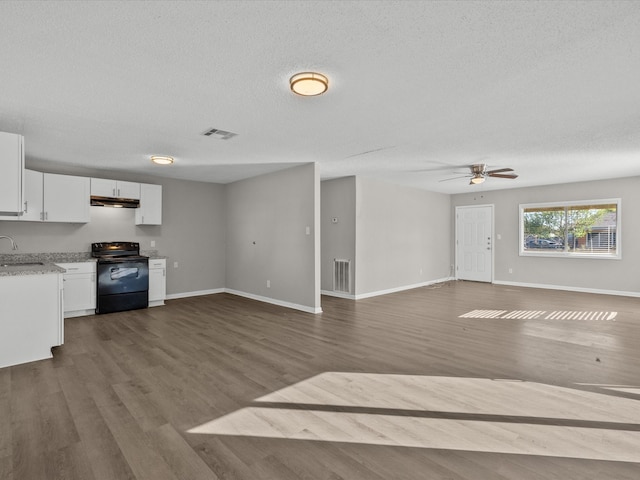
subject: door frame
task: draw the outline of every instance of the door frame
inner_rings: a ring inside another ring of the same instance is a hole
[[[493,284],[495,277],[495,247],[496,243],[495,230],[495,204],[482,204],[478,205],[461,205],[455,207],[454,220],[454,276],[455,280],[459,280],[458,273],[458,212],[464,209],[483,207],[490,207],[491,211],[491,236],[492,240],[491,249],[491,276],[490,283]]]

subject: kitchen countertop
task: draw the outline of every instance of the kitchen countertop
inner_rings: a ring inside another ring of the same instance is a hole
[[[36,253],[0,254],[0,276],[32,275],[54,273],[63,273],[67,270],[56,265],[58,263],[96,262],[96,258],[92,257],[90,252],[63,252],[59,253]],[[140,252],[151,259],[165,259],[168,257],[159,255],[156,250]]]
[[[90,252],[66,252],[62,253],[29,253],[7,254],[0,254],[0,276],[39,275],[37,274],[65,273],[65,269],[57,266],[56,263],[69,263],[91,261],[96,261],[90,257]]]
[[[0,264],[0,277],[7,276],[13,276],[32,275],[56,273],[64,273],[66,270],[52,263],[44,263],[40,264],[31,264],[27,265],[23,264],[18,264],[3,266],[6,264]]]

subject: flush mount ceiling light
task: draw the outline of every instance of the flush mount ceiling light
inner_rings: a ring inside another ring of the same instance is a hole
[[[167,156],[151,156],[151,161],[156,164],[161,165],[169,165],[173,163],[174,161],[173,157]]]
[[[328,90],[328,78],[321,74],[313,72],[304,72],[293,75],[290,79],[290,88],[295,93],[302,96],[314,96],[322,94]]]
[[[475,174],[470,180],[470,184],[480,184],[484,182],[485,181],[485,177],[481,174]]]

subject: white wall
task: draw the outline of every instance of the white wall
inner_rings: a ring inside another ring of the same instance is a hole
[[[351,260],[351,292],[354,292],[354,274],[356,270],[356,254],[355,250],[356,242],[356,181],[354,176],[321,182],[321,286],[322,290],[328,292],[333,290],[333,265],[334,259]],[[337,219],[337,223],[332,222],[333,217]]]
[[[450,199],[448,195],[395,185],[372,179],[357,177],[356,182],[356,296],[363,296],[417,286],[449,278],[452,249],[451,225],[452,221]]]
[[[315,164],[308,164],[228,184],[226,190],[227,211],[226,266],[226,287],[233,292],[255,298],[314,312],[320,311],[320,234],[319,230],[320,186],[319,176]]]
[[[640,295],[640,275],[637,270],[640,263],[640,250],[637,245],[640,234],[640,216],[637,211],[640,204],[640,177],[617,179],[485,192],[475,188],[471,193],[452,196],[452,218],[456,206],[483,204],[495,204],[495,233],[501,235],[501,240],[494,240],[494,267],[496,283],[519,284],[573,290]],[[622,222],[619,243],[622,250],[622,259],[547,258],[519,256],[519,204],[584,200],[622,198],[621,215]],[[509,273],[510,267],[514,273]]]

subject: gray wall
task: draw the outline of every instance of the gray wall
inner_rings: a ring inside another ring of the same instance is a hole
[[[422,284],[449,277],[452,252],[451,224],[452,220],[449,195],[434,193],[418,189],[400,186],[358,176],[356,180],[356,296]]]
[[[228,184],[226,193],[227,211],[226,286],[233,291],[317,310],[320,306],[319,262],[320,258],[319,206],[320,184],[316,166],[308,164]],[[310,235],[305,234],[308,226]]]
[[[333,259],[351,260],[351,292],[354,292],[354,274],[356,270],[356,256],[355,252],[356,238],[356,181],[354,176],[321,182],[321,287],[323,291],[333,291]],[[337,223],[332,222],[333,217],[338,219]]]
[[[636,213],[640,202],[640,177],[617,179],[485,192],[479,189],[472,193],[452,196],[452,218],[456,206],[487,204],[495,204],[494,280],[500,282],[563,287],[570,289],[633,293],[640,293],[640,276],[637,268],[640,263],[640,250],[637,246],[640,235],[640,216]],[[607,198],[621,198],[621,233],[619,239],[622,250],[622,259],[548,258],[519,256],[519,204],[585,200]],[[496,240],[499,233],[502,240]],[[509,275],[509,267],[514,272]]]
[[[45,223],[37,222],[0,221],[0,235],[10,235],[16,240],[20,248],[18,253],[61,252],[90,252],[90,243],[102,241],[138,241],[142,250],[151,250],[150,240],[157,242],[154,248],[161,255],[168,256],[167,289],[169,295],[218,289],[225,287],[225,220],[224,185],[168,179],[152,176],[135,175],[84,169],[69,169],[61,166],[54,170],[41,168],[36,164],[28,164],[28,168],[45,172],[133,181],[163,185],[163,224],[159,226],[134,226],[134,210],[97,207],[91,207],[91,222],[86,224]],[[11,253],[9,242],[1,242],[0,253]],[[178,262],[178,268],[173,267],[174,262]]]

